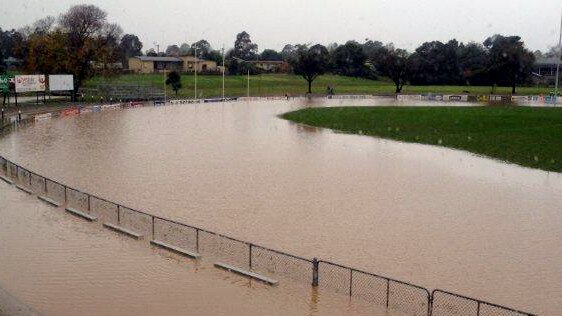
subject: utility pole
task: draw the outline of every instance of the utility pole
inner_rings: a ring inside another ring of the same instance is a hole
[[[555,104],[557,104],[558,98],[559,77],[560,73],[560,67],[562,56],[562,13],[561,15],[560,34],[558,46],[558,52],[557,67],[555,85]]]
[[[234,57],[235,56],[231,57],[239,61],[247,64],[248,65],[247,76],[247,96],[249,99],[250,95],[250,67],[251,63],[249,61],[241,59],[242,58]]]

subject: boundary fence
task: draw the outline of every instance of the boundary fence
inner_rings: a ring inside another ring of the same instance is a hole
[[[402,281],[315,258],[308,259],[214,232],[131,208],[79,190],[33,172],[0,155],[0,178],[32,193],[58,202],[64,207],[69,207],[99,218],[101,222],[116,225],[144,236],[153,241],[159,241],[191,252],[204,254],[230,265],[264,275],[281,276],[297,281],[309,280],[312,286],[333,291],[412,315],[441,316],[533,316],[536,315],[473,298],[438,289],[431,292],[426,288]],[[0,132],[8,130],[13,126],[35,121],[31,117],[18,123],[0,126]]]

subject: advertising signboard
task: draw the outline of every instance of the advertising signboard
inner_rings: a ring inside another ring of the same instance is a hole
[[[73,75],[49,75],[49,90],[52,91],[72,91],[74,88],[73,79]]]
[[[0,75],[0,93],[8,93],[9,91],[10,77],[7,75]]]
[[[34,92],[45,91],[45,75],[16,75],[15,78],[15,87],[17,93],[26,92]]]

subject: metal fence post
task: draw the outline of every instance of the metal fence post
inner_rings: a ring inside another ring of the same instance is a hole
[[[199,252],[199,229],[196,229],[196,251]]]
[[[48,193],[47,186],[47,180],[48,179],[44,178],[44,185],[45,195],[49,194]]]
[[[87,195],[88,207],[87,205],[88,209],[89,214],[91,211],[91,197],[89,194]]]
[[[388,309],[389,305],[390,291],[390,281],[391,280],[387,279],[387,285],[386,302],[386,306]]]
[[[120,223],[120,206],[118,203],[117,207],[118,205],[117,212],[117,221],[119,225]]]
[[[152,239],[155,240],[155,218],[156,217],[152,216]]]
[[[480,310],[481,304],[482,303],[478,302],[477,309],[477,316],[480,316]]]
[[[352,296],[352,292],[353,278],[353,269],[350,269],[350,281],[349,292],[349,296]]]
[[[317,287],[319,284],[319,263],[317,258],[313,258],[312,263],[312,286]]]
[[[252,249],[253,245],[251,243],[247,244],[249,245],[249,269],[253,268],[252,267]]]

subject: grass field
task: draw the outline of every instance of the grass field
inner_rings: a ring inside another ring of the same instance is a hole
[[[356,107],[334,108],[309,108],[284,114],[283,118],[300,123],[327,128],[349,133],[369,135],[408,142],[436,145],[469,151],[470,152],[529,167],[558,172],[562,172],[562,108],[536,108],[505,106],[491,106],[487,107]]]
[[[323,75],[313,82],[313,94],[324,94],[327,86],[335,87],[335,94],[389,94],[394,93],[394,84],[386,79],[376,81],[364,79],[330,75]],[[265,74],[261,75],[250,76],[250,95],[254,96],[275,95],[283,95],[287,93],[293,95],[306,94],[306,81],[299,76],[293,75]],[[84,87],[91,87],[100,83],[125,83],[130,84],[141,83],[164,87],[164,74],[130,74],[111,78],[95,77],[85,83]],[[403,93],[434,93],[457,94],[467,91],[473,94],[491,94],[491,87],[481,86],[405,86]],[[222,96],[222,76],[199,75],[197,80],[198,96],[205,98]],[[226,96],[245,96],[247,92],[247,76],[226,76],[225,84]],[[181,76],[183,88],[178,91],[178,96],[190,98],[194,97],[194,75],[185,75]],[[552,89],[532,87],[520,87],[517,94],[548,94]],[[510,94],[512,89],[508,87],[497,87],[496,94]],[[169,95],[175,95],[168,86]]]

